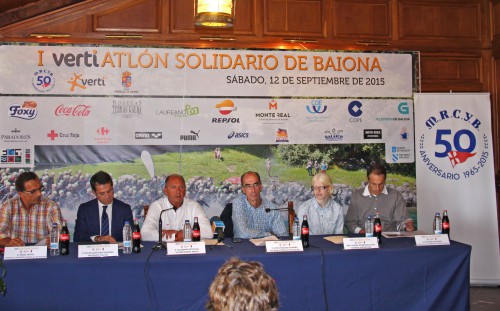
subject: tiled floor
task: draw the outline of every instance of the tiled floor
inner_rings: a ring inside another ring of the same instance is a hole
[[[500,287],[482,287],[470,286],[470,311],[500,311]]]

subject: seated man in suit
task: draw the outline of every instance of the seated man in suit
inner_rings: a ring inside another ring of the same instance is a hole
[[[275,205],[266,199],[261,197],[260,193],[262,189],[262,185],[260,177],[257,172],[248,171],[241,176],[241,185],[243,194],[233,200],[233,208],[232,215],[234,230],[234,237],[246,239],[266,237],[271,235],[280,236],[288,236],[288,230]]]
[[[104,171],[99,171],[92,176],[90,180],[91,187],[96,198],[80,205],[78,209],[74,237],[74,242],[101,242],[116,243],[123,240],[122,231],[125,221],[129,221],[132,227],[133,221],[133,217],[130,205],[114,198],[113,181],[110,175]]]

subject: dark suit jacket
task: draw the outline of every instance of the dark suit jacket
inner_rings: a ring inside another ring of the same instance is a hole
[[[90,236],[100,235],[99,211],[97,198],[80,205],[78,209],[73,240],[76,242],[91,242]],[[111,234],[117,242],[123,240],[123,236],[122,232],[125,221],[129,221],[130,225],[133,226],[133,218],[131,206],[117,199],[113,199],[112,208],[112,213]]]

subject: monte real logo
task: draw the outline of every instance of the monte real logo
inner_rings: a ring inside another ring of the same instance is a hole
[[[32,80],[32,85],[34,89],[41,93],[45,93],[49,92],[54,88],[55,84],[55,80],[54,75],[50,70],[45,69],[41,69],[34,72]]]
[[[429,133],[422,134],[419,138],[419,149],[418,153],[421,160],[430,171],[443,179],[456,180],[463,178],[468,178],[478,174],[487,162],[487,159],[491,156],[488,151],[490,142],[487,134],[482,131],[481,120],[472,113],[461,109],[447,109],[439,112],[439,114],[429,116],[424,122]]]
[[[262,112],[256,112],[255,114],[255,118],[260,121],[264,124],[283,124],[290,119],[291,115],[287,112],[278,111],[279,109],[278,102],[274,99],[269,102],[268,103],[268,111]]]
[[[162,132],[135,132],[135,139],[162,139]]]
[[[16,104],[11,105],[9,108],[9,117],[13,117],[22,119],[29,120],[35,119],[38,113],[37,107],[37,103],[33,101],[25,101],[22,105]]]

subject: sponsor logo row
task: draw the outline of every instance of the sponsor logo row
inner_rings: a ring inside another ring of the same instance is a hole
[[[132,99],[112,100],[112,117],[133,118],[143,118],[142,104],[141,100]],[[276,100],[272,100],[267,103],[267,110],[260,110],[256,109],[253,113],[256,120],[266,123],[280,121],[286,121],[301,116],[293,116],[291,112],[283,110]],[[240,116],[236,113],[237,107],[232,100],[228,99],[214,105],[214,114],[211,118],[211,123],[215,124],[226,123],[240,123]],[[9,117],[27,120],[32,120],[37,117],[40,108],[36,101],[30,100],[20,104],[17,103],[9,105],[8,112]],[[305,105],[302,116],[305,116],[307,121],[314,122],[326,122],[329,118],[328,114],[324,114],[328,111],[329,105],[324,104],[322,99],[313,99],[309,104]],[[55,109],[53,113],[55,117],[90,117],[94,108],[89,104],[82,104],[72,105],[60,104]],[[200,115],[200,108],[195,106],[185,105],[183,109],[155,109],[155,115],[160,116],[169,116],[183,118]],[[400,102],[397,107],[393,104],[399,113],[399,117],[390,116],[375,116],[374,119],[381,122],[390,121],[410,121],[408,102]],[[350,102],[347,108],[346,118],[351,122],[357,123],[362,122],[363,116],[363,104],[359,101],[355,100]],[[216,116],[215,111],[219,111]]]

